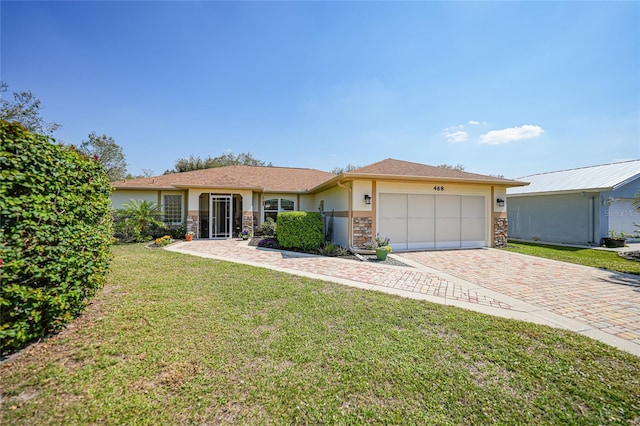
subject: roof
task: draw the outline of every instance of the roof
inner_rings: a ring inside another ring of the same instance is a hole
[[[112,186],[117,189],[175,189],[193,187],[248,189],[259,191],[278,192],[304,192],[332,178],[334,174],[314,169],[258,166],[250,166],[236,165],[223,167],[205,169],[186,172],[169,174],[151,177],[112,182]]]
[[[640,159],[621,162],[543,173],[526,176],[518,179],[530,182],[529,186],[521,188],[512,188],[508,190],[508,195],[522,195],[558,192],[587,191],[604,191],[616,189],[633,180],[640,177]]]
[[[495,184],[509,187],[527,184],[522,182],[490,176],[392,159],[388,159],[339,175],[314,169],[239,165],[214,168],[113,182],[112,186],[116,189],[142,189],[165,190],[200,187],[207,188],[246,189],[265,192],[298,192],[319,191],[336,184],[339,181],[361,178],[368,179],[375,178],[413,180],[434,180],[452,182]]]
[[[453,169],[433,166],[389,158],[378,162],[353,170],[344,174],[345,177],[380,177],[398,179],[427,180],[454,181],[504,185],[508,187],[526,185],[526,182],[521,182],[514,180],[493,176],[479,174]]]

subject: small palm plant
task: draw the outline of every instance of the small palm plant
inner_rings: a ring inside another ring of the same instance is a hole
[[[152,226],[164,226],[160,220],[161,214],[160,207],[155,203],[145,200],[130,200],[130,202],[123,204],[122,208],[116,210],[116,220],[120,222],[120,226],[127,230],[131,240],[138,241],[148,239],[148,232]]]

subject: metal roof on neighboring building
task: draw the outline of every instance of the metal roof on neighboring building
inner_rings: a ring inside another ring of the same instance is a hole
[[[628,182],[640,177],[640,159],[622,162],[551,172],[537,174],[521,177],[516,180],[531,182],[528,186],[508,189],[507,195],[520,195],[559,192],[606,190],[612,190],[620,187]]]

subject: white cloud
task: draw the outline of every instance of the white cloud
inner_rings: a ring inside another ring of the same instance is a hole
[[[468,123],[470,125],[477,125],[482,124],[478,121],[472,120],[469,120]]]
[[[463,130],[458,130],[455,128],[450,128],[444,130],[442,134],[450,143],[456,143],[463,142],[468,140],[468,133]]]
[[[540,126],[532,125],[521,125],[523,126],[490,131],[487,133],[480,136],[480,143],[487,144],[499,144],[508,143],[513,141],[534,138],[540,136],[544,131]]]

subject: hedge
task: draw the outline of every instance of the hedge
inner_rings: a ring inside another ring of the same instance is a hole
[[[74,148],[56,144],[46,136],[31,133],[18,124],[0,122],[0,260],[0,353],[17,349],[32,340],[58,330],[82,312],[88,301],[104,283],[111,257],[112,225],[110,200],[111,186],[105,168],[94,158],[88,158],[76,152]]]
[[[295,248],[309,250],[313,250],[319,248],[323,242],[324,238],[322,217],[320,213],[314,212],[301,212],[295,211],[293,212],[280,212],[277,216],[277,233],[278,241],[281,247],[286,249]]]

